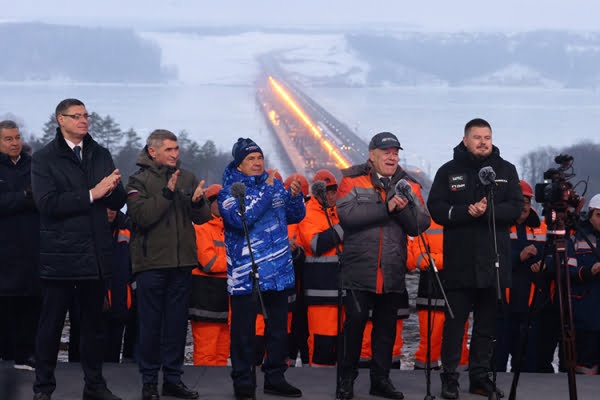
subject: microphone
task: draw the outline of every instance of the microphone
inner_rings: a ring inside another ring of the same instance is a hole
[[[326,196],[326,185],[324,181],[316,181],[312,184],[311,188],[311,192],[323,207],[328,207],[328,202]]]
[[[231,185],[230,192],[232,196],[238,200],[240,210],[240,214],[245,212],[245,198],[246,188],[244,183],[240,182],[236,182]]]
[[[409,182],[405,179],[400,179],[396,184],[394,188],[396,196],[397,196],[401,198],[406,199],[410,202],[413,200],[411,195],[412,191],[412,187]]]
[[[478,176],[482,184],[487,186],[488,185],[495,184],[495,182],[496,174],[494,170],[491,166],[485,166],[479,170]]]

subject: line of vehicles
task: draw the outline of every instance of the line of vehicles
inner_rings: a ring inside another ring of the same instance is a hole
[[[306,176],[310,181],[318,169],[327,169],[339,175],[338,171],[351,165],[363,163],[368,159],[368,144],[345,124],[338,120],[296,86],[285,79],[277,62],[267,55],[260,60],[265,74],[257,80],[256,100],[269,128],[276,138],[282,151],[287,155],[288,169]],[[424,197],[428,192],[432,182],[421,168],[404,165],[402,167],[422,185]]]

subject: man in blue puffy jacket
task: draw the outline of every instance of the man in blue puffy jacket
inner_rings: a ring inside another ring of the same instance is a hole
[[[223,175],[223,188],[218,195],[219,210],[223,218],[227,251],[228,281],[231,309],[231,346],[232,376],[236,399],[255,399],[255,378],[252,372],[254,353],[255,320],[258,309],[258,300],[253,295],[253,283],[251,278],[252,264],[240,212],[240,199],[232,195],[231,188],[234,183],[242,183],[245,187],[244,203],[245,209],[244,215],[248,229],[252,252],[258,268],[259,284],[267,314],[265,333],[267,356],[262,368],[265,375],[263,392],[288,397],[301,397],[301,391],[287,382],[284,377],[287,366],[287,318],[288,306],[286,289],[295,288],[294,273],[286,225],[300,222],[305,217],[305,208],[299,182],[293,182],[287,191],[282,182],[274,179],[275,171],[270,174],[265,172],[263,152],[259,146],[250,139],[240,138],[233,147],[232,152],[234,159],[227,167]]]

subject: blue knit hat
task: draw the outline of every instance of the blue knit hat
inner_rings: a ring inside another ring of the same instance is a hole
[[[239,138],[232,148],[232,154],[234,161],[236,167],[240,165],[247,155],[251,153],[258,152],[264,156],[262,149],[250,138]]]

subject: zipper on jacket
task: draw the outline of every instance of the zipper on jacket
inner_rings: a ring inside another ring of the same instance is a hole
[[[380,236],[378,254],[378,263],[376,273],[376,293],[381,294],[379,293],[383,293],[383,273],[381,265],[382,246],[383,232],[383,227],[381,227],[380,230]],[[381,271],[381,286],[380,288],[379,281],[379,271]]]
[[[176,243],[177,242],[176,254],[177,262],[177,266],[180,266],[180,245],[179,230],[179,226],[177,212],[177,207],[175,207],[177,200],[177,190],[175,186],[175,188],[173,197],[173,201],[170,207],[175,209],[174,216],[175,214]],[[169,216],[169,212],[167,212],[167,226],[169,226],[169,220],[170,220]],[[169,174],[167,174],[167,185],[170,178]]]
[[[93,182],[93,167],[91,166],[89,171],[84,167],[84,163],[85,159],[91,156],[93,150],[93,146],[88,146],[89,148],[86,152],[80,163],[76,156],[75,158],[78,164],[78,166],[83,173],[86,186],[87,188],[91,179]],[[101,255],[101,250],[99,250],[94,240],[94,250],[97,262],[97,270],[99,279],[103,281],[104,277],[103,270],[101,265],[103,258]],[[94,226],[93,210],[89,214],[90,226]],[[92,238],[94,239],[94,232],[92,232]],[[72,150],[71,152],[73,155],[74,153]],[[94,207],[92,203],[92,208]],[[83,145],[83,142],[80,144]]]
[[[175,206],[175,227],[176,231],[177,247],[177,265],[179,268],[180,264],[180,247],[179,228],[177,208]],[[175,196],[174,201],[175,202],[177,198]]]

